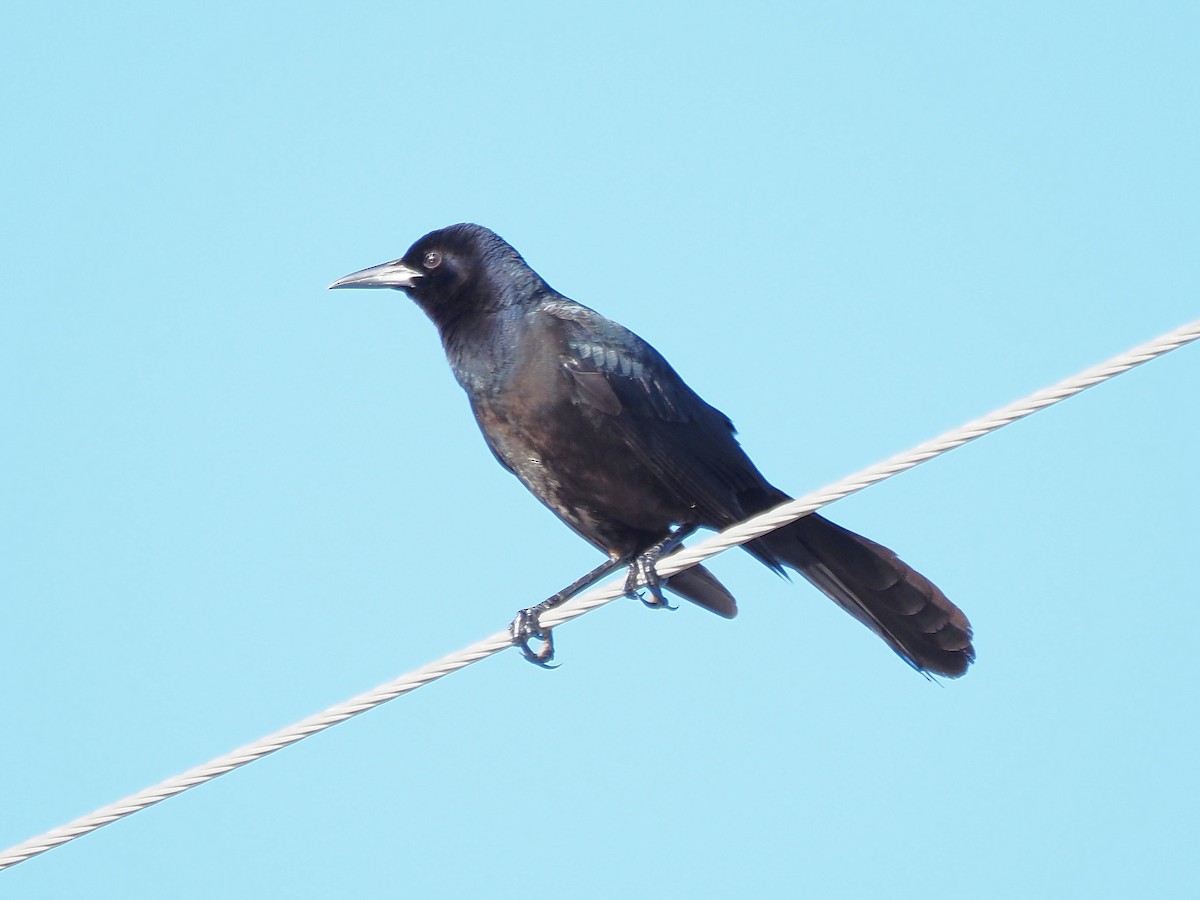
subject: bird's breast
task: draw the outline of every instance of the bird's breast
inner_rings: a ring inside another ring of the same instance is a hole
[[[615,541],[604,536],[616,527],[659,532],[684,519],[688,510],[678,508],[679,502],[624,441],[612,418],[577,399],[572,378],[560,368],[539,378],[515,378],[505,389],[489,393],[474,406],[477,420],[497,457],[544,503],[586,537],[603,546],[611,547]]]

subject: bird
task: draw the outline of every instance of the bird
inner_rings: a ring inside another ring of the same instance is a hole
[[[737,615],[736,598],[708,569],[698,565],[661,580],[653,568],[658,556],[699,528],[719,530],[792,499],[763,476],[738,442],[732,420],[702,399],[655,348],[630,330],[554,290],[505,239],[486,227],[466,222],[434,230],[417,240],[402,257],[349,274],[330,285],[330,289],[375,288],[400,290],[415,302],[436,327],[451,369],[495,458],[572,530],[608,556],[606,562],[567,589],[518,614],[512,625],[513,641],[531,661],[546,665],[554,654],[550,632],[538,625],[538,616],[602,574],[628,566],[626,593],[645,587],[650,606],[664,606],[663,587],[727,619]],[[928,676],[960,677],[975,659],[971,626],[965,614],[930,581],[887,548],[813,513],[744,545],[744,549],[777,574],[796,571],[874,633],[914,669]]]

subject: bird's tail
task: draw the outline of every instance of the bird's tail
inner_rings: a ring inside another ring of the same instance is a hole
[[[813,513],[744,546],[746,550],[777,571],[783,566],[793,568],[890,645],[892,649],[917,670],[953,678],[964,674],[974,658],[971,627],[967,617],[929,580],[902,561],[893,551]]]
[[[666,584],[668,588],[683,597],[725,618],[734,618],[737,613],[736,601],[726,587],[708,570],[702,566],[697,565],[670,576]]]

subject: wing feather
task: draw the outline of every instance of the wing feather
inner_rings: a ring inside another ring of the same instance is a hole
[[[623,437],[622,444],[667,486],[690,500],[709,524],[737,521],[746,513],[737,501],[739,493],[760,488],[766,482],[735,439],[736,432],[730,419],[695,393],[653,347],[625,328],[580,305],[564,301],[545,308],[562,323],[563,365],[575,384],[577,401],[605,415],[604,425]]]

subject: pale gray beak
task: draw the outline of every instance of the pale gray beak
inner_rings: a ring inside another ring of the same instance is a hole
[[[410,267],[401,260],[395,260],[355,272],[340,279],[331,284],[328,289],[351,288],[382,288],[405,289],[413,287],[417,279],[422,277],[423,273]]]

